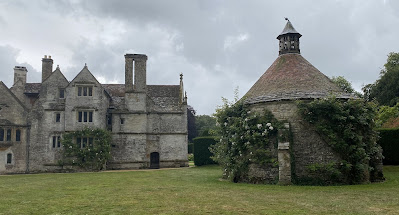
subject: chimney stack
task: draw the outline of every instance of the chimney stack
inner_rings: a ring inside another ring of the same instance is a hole
[[[26,84],[27,76],[27,71],[26,67],[20,66],[15,66],[14,71],[14,85],[19,81],[21,81],[21,84],[24,85]]]
[[[45,55],[43,59],[42,60],[42,82],[46,79],[52,74],[53,66],[53,61],[50,56]]]
[[[128,92],[146,92],[146,66],[147,56],[143,54],[126,54],[125,57],[125,91]],[[133,76],[134,78],[134,86],[133,83]]]

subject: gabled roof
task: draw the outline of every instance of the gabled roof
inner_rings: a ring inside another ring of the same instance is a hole
[[[54,77],[55,75],[59,75],[66,83],[70,83],[69,82],[61,71],[59,67],[57,66],[56,70],[51,73],[43,82],[44,83],[48,81],[49,79],[50,81],[50,77]]]
[[[277,38],[278,39],[280,39],[280,37],[286,34],[298,34],[300,38],[302,35],[298,32],[297,32],[290,21],[288,20],[286,24],[284,29],[283,30]]]
[[[10,89],[1,81],[0,82],[0,90],[2,86],[5,90],[7,92],[15,99],[15,102],[16,100],[18,104],[19,103],[23,109],[27,109],[25,105],[13,94],[15,93],[12,93]]]
[[[97,84],[101,85],[95,77],[90,71],[87,66],[86,64],[83,68],[75,77],[69,84],[71,84],[76,81],[77,78],[84,73],[88,73],[93,79]]]
[[[321,98],[333,94],[340,98],[354,98],[351,94],[344,93],[341,89],[326,76],[323,74],[299,54],[283,54],[285,55],[280,55],[244,96],[246,103],[252,104],[255,103],[282,100],[287,100],[313,98]]]

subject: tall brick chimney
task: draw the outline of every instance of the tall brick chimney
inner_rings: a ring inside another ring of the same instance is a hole
[[[46,79],[52,74],[53,66],[53,61],[50,56],[45,55],[43,59],[42,60],[42,82]]]

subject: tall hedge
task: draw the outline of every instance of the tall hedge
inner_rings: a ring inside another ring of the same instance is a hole
[[[383,154],[384,158],[383,163],[385,165],[399,165],[399,129],[397,128],[387,128],[383,129],[378,129],[380,135],[380,139],[378,141],[381,146],[383,150]]]
[[[206,136],[208,137],[198,137],[193,139],[194,145],[194,165],[199,166],[211,164],[215,164],[215,162],[210,158],[212,154],[209,150],[209,146],[216,144],[215,137],[211,136]]]

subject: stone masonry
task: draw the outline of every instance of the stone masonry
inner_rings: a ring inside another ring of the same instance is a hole
[[[302,35],[295,30],[290,21],[288,21],[283,31],[277,38],[279,41],[279,56],[273,63],[244,96],[245,102],[252,111],[262,113],[266,109],[272,112],[275,117],[280,121],[285,122],[292,136],[291,140],[286,142],[279,142],[278,147],[274,149],[273,153],[279,164],[279,172],[272,168],[259,169],[255,171],[256,175],[268,174],[268,178],[278,178],[278,184],[289,184],[298,180],[305,179],[309,177],[308,167],[313,164],[326,164],[340,160],[339,156],[328,145],[318,133],[313,126],[302,120],[298,113],[296,100],[309,101],[326,97],[333,94],[338,98],[345,99],[353,98],[353,95],[345,93],[326,76],[319,71],[300,54],[299,39]],[[269,179],[264,182],[270,182]]]
[[[187,99],[184,94],[182,74],[180,80],[180,85],[146,85],[146,66],[147,56],[139,54],[125,54],[125,84],[100,84],[86,66],[82,69],[72,81],[67,81],[58,66],[53,72],[53,58],[45,56],[42,60],[42,83],[26,83],[27,71],[25,67],[14,67],[14,84],[10,89],[0,81],[0,174],[15,173],[50,172],[58,172],[63,171],[63,167],[57,164],[62,157],[62,145],[60,141],[66,132],[80,130],[87,127],[94,128],[109,129],[112,134],[112,141],[111,158],[107,164],[106,169],[123,169],[181,167],[188,166],[187,153]]]

